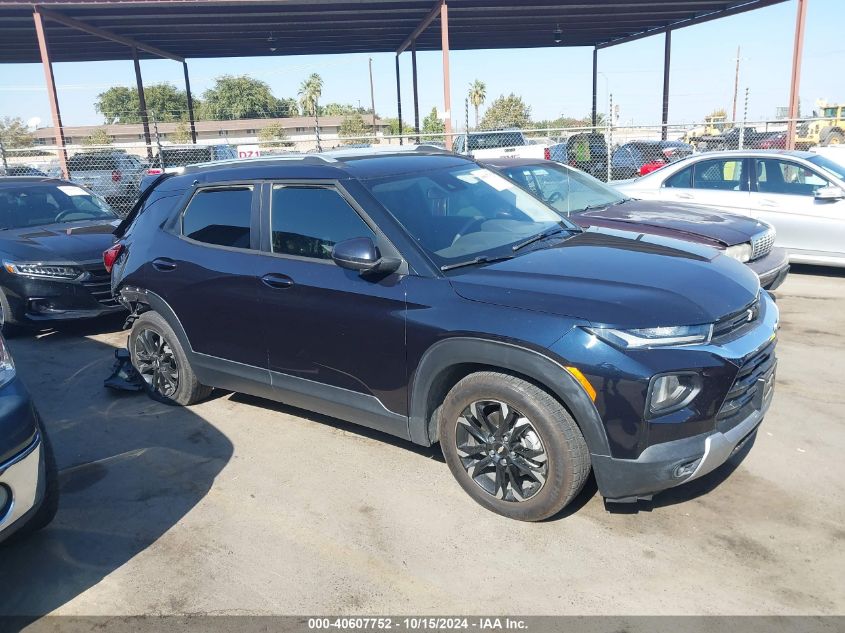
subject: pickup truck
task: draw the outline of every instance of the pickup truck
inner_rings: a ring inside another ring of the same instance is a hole
[[[498,158],[534,158],[550,160],[551,156],[550,146],[543,142],[533,142],[529,139],[519,130],[500,130],[497,131],[474,132],[457,136],[453,143],[452,151],[456,153],[470,156],[478,160]]]

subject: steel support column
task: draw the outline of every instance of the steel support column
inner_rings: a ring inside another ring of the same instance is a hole
[[[58,156],[59,165],[63,178],[68,179],[69,175],[61,115],[58,102],[55,81],[46,33],[44,27],[43,18],[36,6],[33,15],[40,53],[45,76]]]
[[[790,150],[795,149],[795,139],[799,114],[800,84],[800,75],[802,63],[803,45],[806,16],[807,0],[797,0],[798,4],[793,50],[788,119],[786,146]]]
[[[664,49],[663,87],[662,102],[662,120],[661,136],[662,140],[667,140],[668,134],[669,91],[671,54],[671,30],[666,30],[665,34]]]
[[[183,65],[188,114],[190,127],[190,131],[193,145],[197,143],[197,138],[193,102],[190,85],[188,67],[186,61],[183,61]]]
[[[594,47],[593,53],[592,68],[592,125],[595,129],[597,125],[597,86],[598,72],[597,68],[598,60],[598,48]]]
[[[402,113],[401,104],[401,85],[400,74],[399,53],[397,53],[395,59],[396,84],[397,90],[397,109],[398,113],[399,137],[399,144],[403,145],[403,139],[402,135],[403,131]]]
[[[143,128],[144,138],[147,149],[147,158],[151,161],[153,156],[151,144],[152,143],[149,126],[149,120],[139,60],[137,48],[132,47],[132,55],[139,101],[139,106],[141,121]]]
[[[444,90],[445,125],[446,143],[447,149],[452,147],[452,124],[451,101],[450,76],[449,55],[449,36],[448,7],[445,1],[440,7],[441,42]]]
[[[419,133],[420,135],[419,115],[418,92],[417,66],[416,55],[416,40],[413,41],[411,50],[412,66],[412,80],[413,90],[414,112],[414,126],[416,137],[416,143],[420,142]]]

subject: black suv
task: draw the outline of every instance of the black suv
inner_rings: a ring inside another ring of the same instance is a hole
[[[464,490],[485,507],[512,518],[535,521],[558,513],[579,492],[592,467],[601,494],[615,501],[638,499],[710,472],[755,433],[773,394],[777,308],[748,268],[710,248],[669,239],[606,229],[581,230],[512,182],[461,156],[423,151],[355,154],[303,156],[187,167],[182,174],[160,176],[117,230],[118,242],[104,255],[116,297],[132,312],[129,351],[153,398],[186,406],[207,397],[214,387],[253,394],[358,423],[425,445],[439,442],[449,467]]]

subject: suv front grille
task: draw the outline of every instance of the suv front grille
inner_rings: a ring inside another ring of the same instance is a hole
[[[774,229],[768,229],[768,230],[753,237],[751,241],[752,247],[751,261],[762,257],[768,254],[771,250],[774,244],[776,236],[776,233]]]
[[[725,316],[714,324],[713,335],[713,340],[718,342],[728,337],[732,338],[741,334],[748,329],[756,324],[760,317],[760,301],[758,297],[750,304],[744,308],[734,313]]]
[[[740,369],[731,388],[716,417],[716,427],[718,431],[723,432],[730,430],[754,411],[761,408],[766,404],[763,400],[765,384],[772,376],[775,370],[776,360],[774,343],[770,343],[746,362]],[[767,397],[771,397],[770,390]]]
[[[82,267],[89,275],[88,279],[82,282],[82,284],[100,304],[109,307],[113,307],[119,304],[112,294],[111,283],[111,275],[107,272],[103,263],[92,263]]]

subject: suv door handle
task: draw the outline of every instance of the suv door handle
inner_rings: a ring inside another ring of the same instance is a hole
[[[269,273],[261,277],[261,282],[267,286],[274,289],[284,289],[289,288],[294,285],[293,279],[286,275],[273,273]]]
[[[152,266],[156,269],[163,272],[167,272],[174,271],[177,267],[176,263],[172,260],[168,258],[158,258],[152,261]]]
[[[676,197],[682,199],[693,199],[693,194],[687,193],[678,193],[677,192]]]
[[[777,207],[778,205],[776,201],[769,199],[763,199],[760,204],[764,207]]]

